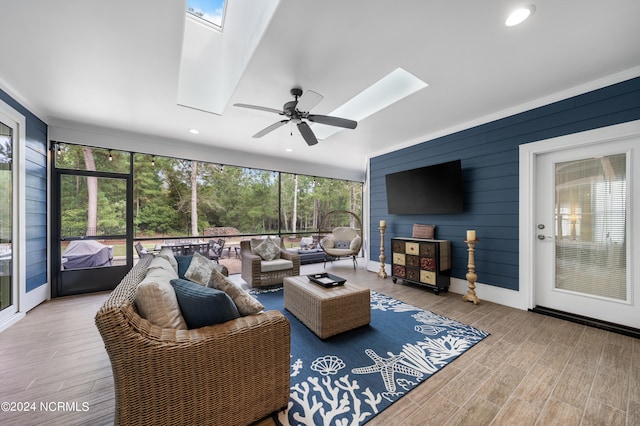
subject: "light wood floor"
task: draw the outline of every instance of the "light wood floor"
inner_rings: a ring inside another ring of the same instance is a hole
[[[640,425],[640,340],[532,313],[485,302],[477,306],[463,301],[461,295],[446,292],[436,296],[425,290],[380,279],[360,266],[355,273],[349,260],[327,265],[328,271],[368,286],[372,289],[404,301],[488,331],[491,335],[373,419],[370,425],[551,425]],[[54,299],[39,306],[27,314],[26,318],[0,334],[0,402],[25,403],[36,411],[11,412],[0,411],[0,425],[97,425],[113,423],[114,398],[110,364],[93,319],[106,294],[94,294]],[[322,272],[322,264],[304,266],[302,273]],[[260,425],[272,425],[272,421],[262,421]]]

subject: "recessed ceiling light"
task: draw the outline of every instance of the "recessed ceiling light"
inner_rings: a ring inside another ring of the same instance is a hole
[[[429,85],[402,68],[397,68],[389,74],[384,77],[329,114],[328,115],[359,121],[371,115],[428,86]],[[324,139],[344,129],[339,127],[327,126],[315,123],[314,126],[314,132],[319,139]]]
[[[291,148],[286,148],[285,151],[287,152],[291,152],[294,150]]]
[[[514,11],[509,15],[505,21],[505,25],[509,27],[518,25],[523,22],[527,19],[533,14],[535,10],[535,6],[530,5],[525,7],[520,8]]]
[[[195,129],[190,129],[190,131],[189,129],[190,133],[194,134],[198,134],[200,133],[199,130]]]

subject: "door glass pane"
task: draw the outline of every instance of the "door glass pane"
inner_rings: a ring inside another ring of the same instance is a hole
[[[561,163],[556,164],[556,203],[555,207],[556,255],[556,288],[624,301],[628,300],[626,257],[626,198],[627,188],[626,153],[608,156]]]
[[[122,179],[71,175],[61,175],[60,180],[60,197],[62,269],[75,269],[95,267],[114,266],[126,263],[125,243],[126,227],[126,180]],[[90,236],[91,239],[77,239]],[[104,240],[95,237],[105,237]]]
[[[3,310],[12,305],[12,234],[13,227],[12,216],[13,203],[12,156],[12,129],[0,122],[0,194],[4,194],[0,198],[0,310]]]

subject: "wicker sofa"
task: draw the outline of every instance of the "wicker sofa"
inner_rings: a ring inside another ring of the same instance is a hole
[[[285,407],[289,401],[290,337],[289,323],[280,311],[268,311],[197,329],[181,330],[162,328],[149,322],[138,314],[135,302],[136,287],[144,278],[153,255],[144,255],[115,289],[96,314],[95,321],[103,340],[112,365],[116,404],[115,425],[242,425],[249,424]]]

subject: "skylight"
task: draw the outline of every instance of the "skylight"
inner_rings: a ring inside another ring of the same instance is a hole
[[[429,85],[402,68],[397,68],[389,74],[384,77],[327,115],[359,121],[376,113],[402,99],[428,86]],[[318,124],[314,124],[314,132],[319,139],[324,139],[344,129],[338,127],[328,126]]]
[[[217,27],[222,28],[226,1],[224,0],[187,0],[187,13]]]

